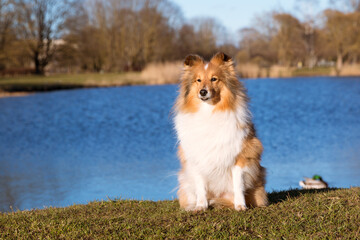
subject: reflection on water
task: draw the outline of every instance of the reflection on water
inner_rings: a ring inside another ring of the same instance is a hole
[[[115,197],[158,200],[175,198],[176,178],[175,174],[179,166],[176,156],[176,141],[172,127],[170,111],[176,96],[176,86],[139,86],[129,87],[64,91],[33,95],[25,97],[0,99],[0,211],[8,211],[10,206],[21,209],[40,208],[44,206],[62,206]],[[322,175],[331,187],[346,187],[360,185],[360,78],[298,78],[296,79],[271,79],[245,81],[251,100],[251,108],[258,134],[264,145],[263,165],[268,169],[267,191],[295,188],[303,176],[311,176],[316,173]]]

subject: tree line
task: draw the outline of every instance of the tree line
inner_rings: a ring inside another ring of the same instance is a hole
[[[357,63],[360,59],[360,1],[351,0],[346,2],[350,3],[352,8],[347,12],[334,9],[327,9],[317,16],[306,16],[306,21],[301,21],[297,18],[289,13],[272,12],[261,16],[256,20],[255,27],[240,29],[241,38],[237,57],[240,62],[254,62],[260,65],[266,66],[277,64],[284,66],[295,66],[299,65],[311,68],[319,64],[328,65],[334,63],[337,71],[340,71],[344,62],[351,63]]]
[[[360,1],[346,0],[352,8],[347,11],[328,9],[322,12],[320,16],[307,17],[302,21],[292,14],[276,11],[264,14],[254,20],[253,27],[240,29],[238,41],[227,41],[226,30],[215,18],[204,18],[185,20],[179,7],[169,0],[44,0],[0,0],[0,72],[5,73],[15,72],[20,73],[34,72],[41,75],[48,69],[59,72],[105,72],[137,71],[143,69],[147,63],[181,60],[189,53],[195,53],[208,58],[217,51],[224,51],[234,56],[239,63],[250,62],[266,67],[276,64],[287,66],[306,66],[311,68],[321,63],[326,64],[336,63],[336,67],[340,72],[343,62],[355,63],[360,60]]]

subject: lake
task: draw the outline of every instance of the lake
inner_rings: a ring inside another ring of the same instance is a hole
[[[135,86],[125,87],[70,90],[37,94],[21,97],[0,99],[0,211],[20,210],[53,206],[63,206],[110,198],[162,200],[176,198],[176,175],[179,165],[176,155],[176,139],[171,117],[171,109],[177,94],[177,85],[165,85],[163,86]],[[314,78],[269,79],[243,80],[251,100],[250,106],[258,135],[264,146],[264,151],[262,163],[268,170],[266,191],[281,190],[298,187],[298,182],[305,176],[310,177],[318,173],[328,182],[330,187],[347,187],[360,185],[360,78],[351,77],[344,78],[318,77]]]

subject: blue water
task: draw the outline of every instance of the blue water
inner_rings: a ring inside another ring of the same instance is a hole
[[[77,203],[86,203],[90,201],[111,198],[149,199],[156,200],[176,198],[176,175],[179,165],[176,155],[176,138],[173,130],[170,111],[177,94],[177,85],[166,86],[137,86],[113,88],[73,90],[38,94],[22,97],[0,99],[0,210],[42,208],[46,206],[66,206]],[[269,191],[296,188],[303,177],[319,174],[333,187],[360,186],[360,78],[296,78],[294,79],[264,79],[244,81],[251,99],[251,109],[259,137],[262,141],[265,149],[262,162],[268,172],[266,189]]]

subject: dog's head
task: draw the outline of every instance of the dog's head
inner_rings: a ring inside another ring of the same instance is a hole
[[[182,78],[182,86],[185,97],[197,98],[204,102],[215,105],[227,94],[231,94],[233,88],[237,88],[236,84],[237,80],[232,59],[224,53],[220,52],[214,55],[209,62],[205,62],[202,57],[195,55],[188,55],[184,62],[184,72]]]

